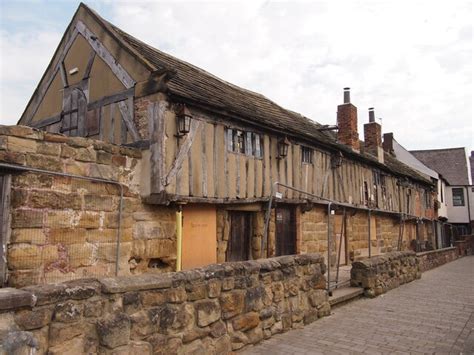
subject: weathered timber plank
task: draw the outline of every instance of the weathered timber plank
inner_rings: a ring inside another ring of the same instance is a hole
[[[165,172],[164,169],[164,157],[165,129],[164,125],[167,106],[167,104],[164,100],[159,102],[151,103],[148,111],[154,122],[154,130],[150,140],[151,162],[151,193],[159,193],[163,191],[164,187],[163,180]]]
[[[87,110],[90,110],[102,107],[103,106],[107,105],[128,99],[128,98],[133,97],[134,91],[132,87],[131,89],[127,89],[115,94],[108,96],[103,97],[87,105]],[[149,120],[151,119],[150,117]]]
[[[212,159],[213,163],[213,175],[214,191],[213,193],[214,197],[219,197],[219,182],[217,169],[218,157],[217,135],[217,125],[215,122],[212,126],[213,132],[213,150],[212,148],[213,155]]]
[[[86,68],[83,76],[83,80],[86,79],[88,79],[90,76],[91,71],[96,54],[96,52],[95,51],[91,51]]]
[[[182,167],[184,160],[191,157],[189,153],[194,141],[196,136],[202,128],[203,122],[199,120],[195,119],[191,121],[190,131],[184,138],[180,138],[184,141],[180,145],[176,158],[173,162],[169,171],[164,178],[164,186],[169,185],[171,181],[176,175]],[[193,173],[190,171],[191,175]]]
[[[100,58],[106,63],[115,75],[122,83],[126,88],[131,88],[135,85],[135,81],[133,79],[128,73],[112,55],[102,43],[98,40],[97,36],[92,33],[82,21],[77,21],[76,27],[78,31],[87,41],[95,51]]]
[[[67,41],[63,49],[59,54],[56,64],[52,67],[51,72],[47,73],[44,79],[43,79],[33,95],[30,104],[32,107],[29,116],[26,117],[24,124],[29,124],[33,118],[37,111],[43,99],[43,98],[60,69],[60,63],[62,63],[67,53],[74,42],[78,34],[77,29],[74,29],[71,35]],[[44,85],[40,85],[44,82]]]
[[[64,64],[64,61],[61,61],[59,64],[59,71],[60,73],[63,86],[63,88],[64,88],[68,87],[68,83],[67,76]]]
[[[206,148],[206,128],[207,124],[205,122],[201,131],[200,147],[201,145],[201,159],[202,181],[202,185],[201,189],[203,198],[208,196],[208,162]]]
[[[125,124],[127,129],[130,133],[134,141],[136,141],[140,140],[140,137],[134,123],[133,118],[133,96],[130,97],[123,101],[118,102],[118,106],[123,120]]]

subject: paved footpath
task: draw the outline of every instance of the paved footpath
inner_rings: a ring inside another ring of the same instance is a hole
[[[402,286],[374,299],[361,299],[334,309],[331,316],[321,319],[303,328],[275,336],[255,346],[246,349],[242,354],[354,354],[407,353],[474,354],[474,256],[468,256],[424,273],[421,279]]]

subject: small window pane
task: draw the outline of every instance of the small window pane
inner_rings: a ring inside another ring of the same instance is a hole
[[[453,199],[453,206],[463,206],[465,205],[464,200],[464,196],[463,189],[461,188],[454,188],[452,189]]]
[[[302,147],[302,162],[305,163],[312,164],[313,160],[313,150],[310,148],[306,147]]]

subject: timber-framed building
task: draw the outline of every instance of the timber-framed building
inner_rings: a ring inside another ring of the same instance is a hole
[[[158,268],[174,267],[176,235],[174,223],[174,212],[181,209],[183,218],[182,268],[189,268],[217,262],[243,260],[279,255],[328,251],[328,235],[331,263],[345,264],[357,258],[393,250],[417,247],[433,238],[432,221],[437,217],[433,182],[426,176],[408,167],[383,150],[381,127],[371,110],[364,128],[365,142],[360,142],[357,130],[357,108],[351,103],[349,90],[345,90],[343,102],[338,106],[338,133],[297,113],[285,109],[261,95],[230,84],[194,66],[150,46],[129,35],[105,20],[82,3],[77,10],[18,124],[72,137],[82,137],[138,149],[142,151],[135,178],[140,200],[124,211],[124,220],[130,217],[131,238],[122,241],[131,245],[124,253],[125,263],[119,264],[122,272],[146,271],[151,259],[159,259]],[[156,243],[137,248],[143,240],[167,239],[171,244],[164,253]],[[266,214],[269,199],[273,194],[272,209]],[[136,214],[141,208],[147,211],[147,218]],[[165,220],[169,228],[161,227]]]

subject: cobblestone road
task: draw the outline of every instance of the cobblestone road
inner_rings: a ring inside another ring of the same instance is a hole
[[[422,274],[422,279],[400,287],[374,299],[361,299],[334,309],[331,316],[319,320],[299,330],[293,330],[272,338],[246,350],[242,354],[352,354],[409,353],[474,354],[474,256],[468,256]]]

